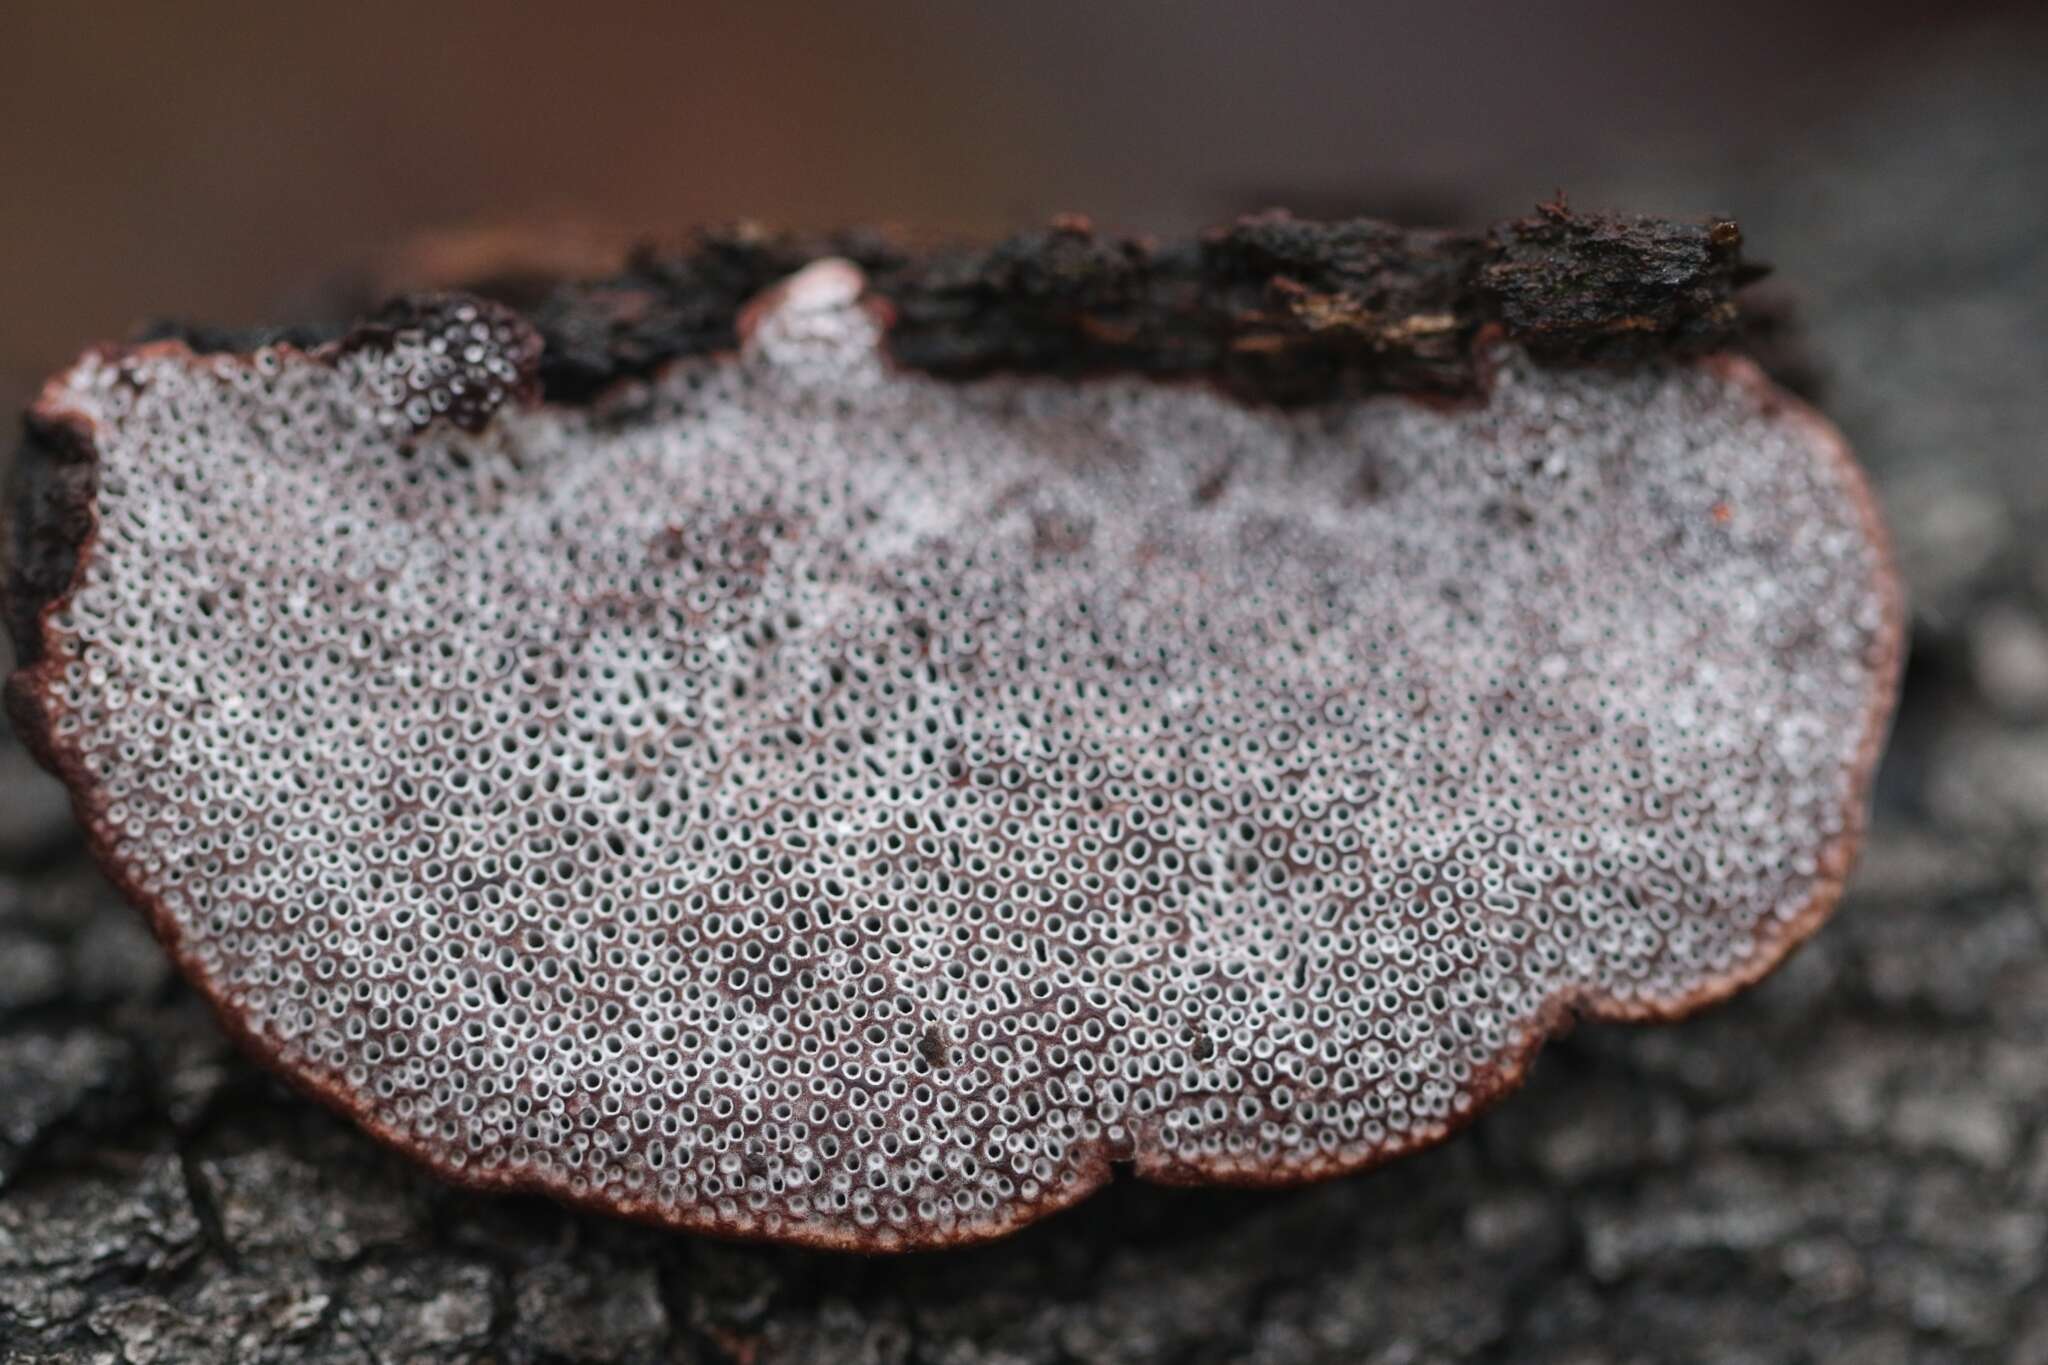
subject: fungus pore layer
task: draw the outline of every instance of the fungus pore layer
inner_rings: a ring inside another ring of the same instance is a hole
[[[1349,1170],[1441,1138],[1519,1077],[1535,1044],[1568,1010],[1635,1019],[1683,1012],[1763,973],[1827,913],[1846,872],[1895,677],[1898,603],[1868,494],[1834,434],[1736,360],[1654,364],[1624,374],[1543,369],[1499,345],[1484,398],[1458,406],[1390,396],[1263,410],[1190,383],[1002,377],[955,383],[893,368],[850,266],[818,264],[753,310],[740,356],[692,358],[590,407],[522,405],[537,347],[512,314],[444,299],[339,346],[199,358],[176,343],[92,354],[50,386],[36,415],[91,517],[67,586],[35,619],[10,699],[46,759],[70,781],[98,852],[236,1033],[286,1074],[443,1174],[706,1231],[866,1249],[946,1244],[995,1235],[1081,1198],[1123,1161],[1154,1180],[1279,1184]]]

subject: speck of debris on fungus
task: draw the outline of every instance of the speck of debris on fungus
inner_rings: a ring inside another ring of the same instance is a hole
[[[39,399],[14,535],[15,718],[71,790],[94,849],[234,1035],[283,1074],[444,1176],[704,1232],[873,1251],[958,1244],[1002,1234],[1084,1197],[1122,1161],[1154,1181],[1275,1185],[1335,1175],[1438,1141],[1518,1081],[1542,1037],[1566,1016],[1669,1018],[1757,979],[1827,915],[1843,884],[1896,683],[1900,604],[1871,497],[1835,432],[1737,358],[1647,358],[1622,369],[1544,366],[1507,331],[1465,330],[1484,385],[1465,402],[1359,392],[1282,408],[1144,376],[938,378],[886,350],[888,318],[851,264],[815,263],[747,312],[737,353],[684,356],[639,377],[631,404],[531,402],[541,347],[517,314],[451,295],[421,301],[333,344],[204,356],[175,341],[89,352]]]

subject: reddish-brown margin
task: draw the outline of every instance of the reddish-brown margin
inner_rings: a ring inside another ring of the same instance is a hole
[[[1632,1001],[1598,993],[1551,996],[1511,1048],[1474,1079],[1462,1110],[1434,1128],[1357,1156],[1264,1171],[1224,1164],[1166,1160],[1143,1151],[1113,1151],[1105,1140],[1079,1159],[1080,1178],[1053,1196],[1008,1208],[1004,1216],[947,1231],[747,1226],[709,1213],[575,1191],[560,1180],[530,1169],[478,1170],[441,1158],[375,1118],[362,1097],[331,1078],[310,1077],[288,1067],[275,1046],[254,1033],[210,984],[162,904],[148,896],[127,872],[105,819],[104,802],[81,762],[55,741],[56,703],[47,683],[59,662],[42,643],[49,618],[75,591],[97,538],[97,492],[89,510],[93,527],[79,544],[70,585],[39,608],[26,664],[6,680],[7,705],[20,735],[38,759],[65,783],[91,853],[115,887],[142,910],[169,955],[236,1044],[287,1083],[346,1117],[380,1143],[456,1185],[481,1192],[542,1194],[567,1205],[670,1229],[826,1250],[873,1253],[953,1248],[994,1240],[1078,1203],[1110,1181],[1120,1164],[1159,1184],[1284,1188],[1366,1170],[1444,1141],[1521,1085],[1542,1043],[1577,1020],[1674,1021],[1716,1003],[1764,977],[1819,928],[1837,905],[1864,833],[1870,790],[1887,735],[1903,662],[1906,609],[1890,543],[1874,493],[1839,432],[1814,409],[1782,392],[1748,359],[1718,354],[1694,361],[1749,390],[1764,411],[1782,413],[1802,427],[1840,476],[1879,558],[1876,580],[1884,620],[1870,648],[1870,682],[1852,765],[1844,831],[1819,853],[1816,886],[1802,904],[1766,922],[1779,926],[1745,961],[1678,997]],[[30,423],[68,447],[71,458],[97,461],[97,424],[64,398],[74,366],[50,380],[29,412]],[[198,355],[179,341],[90,349],[79,361],[156,357],[198,368],[245,359]],[[279,352],[324,364],[339,344],[307,351],[280,345]],[[765,296],[749,308],[744,337]],[[886,300],[873,300],[881,316],[887,317]]]

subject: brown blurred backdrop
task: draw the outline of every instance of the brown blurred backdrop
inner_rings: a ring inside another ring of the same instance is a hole
[[[1596,203],[1606,185],[1655,183],[1656,199],[1628,206],[1686,215],[1743,208],[1702,198],[1725,166],[1771,154],[1849,96],[1876,52],[1904,53],[1989,6],[1723,0],[1716,4],[1565,0],[1540,5],[1038,0],[1029,4],[821,3],[523,6],[504,4],[8,4],[0,12],[0,399],[11,400],[86,343],[168,314],[228,323],[272,319],[321,281],[423,230],[495,222],[594,223],[629,233],[747,215],[797,226],[879,220],[988,232],[1072,208],[1122,228],[1184,229],[1266,201],[1411,218],[1486,218],[1517,211],[1561,185]]]

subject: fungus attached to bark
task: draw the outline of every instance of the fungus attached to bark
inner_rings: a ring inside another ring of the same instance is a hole
[[[1313,356],[1314,400],[1283,406],[1134,375],[936,377],[901,345],[903,328],[944,326],[938,292],[819,262],[746,312],[737,353],[682,355],[589,399],[531,401],[546,368],[540,335],[509,309],[452,296],[420,300],[330,345],[204,356],[175,341],[89,353],[38,402],[14,536],[15,718],[72,791],[96,852],[234,1033],[281,1072],[444,1175],[705,1231],[870,1249],[956,1244],[1011,1230],[1100,1186],[1116,1160],[1157,1181],[1277,1184],[1348,1171],[1440,1139],[1517,1081],[1540,1039],[1572,1011],[1610,1019],[1675,1016],[1763,974],[1830,910],[1851,857],[1896,678],[1899,605],[1871,498],[1836,434],[1741,360],[1643,352],[1625,370],[1539,364],[1546,333],[1485,304],[1489,268],[1526,295],[1525,258],[1504,250],[1419,285],[1443,301],[1389,322],[1382,298],[1268,280],[1286,329],[1220,311],[1213,356],[1136,368],[1211,371],[1294,346]],[[957,317],[998,318],[1007,297],[1043,342],[1048,288],[1012,277],[949,285]],[[1467,366],[1476,395],[1444,401],[1368,390]],[[1075,327],[1130,354],[1158,332]],[[1113,306],[1140,315],[1146,283],[1123,274]]]

